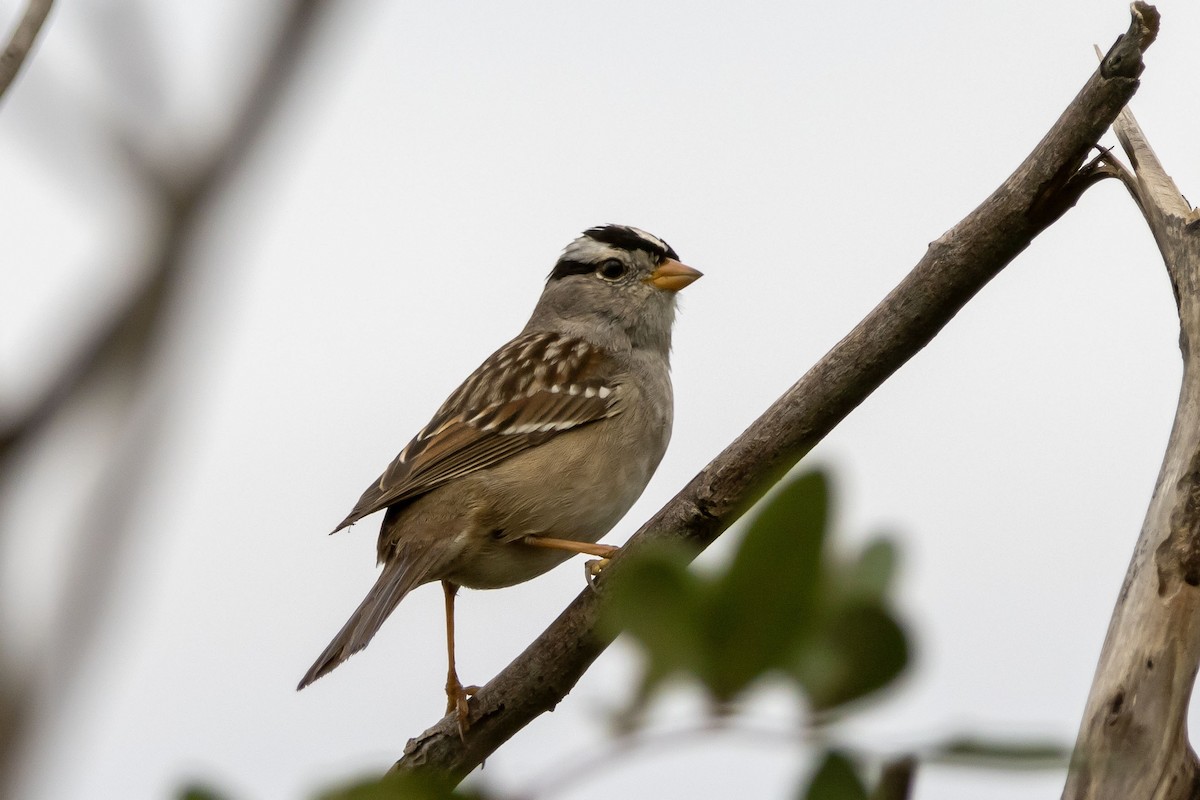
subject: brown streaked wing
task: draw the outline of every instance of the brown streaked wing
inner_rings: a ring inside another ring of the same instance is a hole
[[[620,387],[612,379],[616,367],[608,357],[581,340],[549,333],[532,333],[518,337],[489,357],[447,400],[424,429],[401,452],[379,479],[364,492],[352,512],[334,529],[334,533],[387,506],[412,499],[454,479],[497,464],[514,455],[550,439],[557,434],[619,413]]]

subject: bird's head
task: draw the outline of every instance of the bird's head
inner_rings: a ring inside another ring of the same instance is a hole
[[[606,336],[626,336],[633,347],[669,348],[676,293],[699,278],[702,273],[681,263],[675,251],[664,240],[637,228],[621,225],[607,225],[589,229],[565,248],[550,274],[531,323],[555,323],[565,330],[588,329]]]

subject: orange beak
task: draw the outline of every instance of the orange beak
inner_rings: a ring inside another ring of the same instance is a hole
[[[701,277],[702,273],[671,258],[665,258],[645,281],[656,288],[667,291],[676,292],[686,287]]]

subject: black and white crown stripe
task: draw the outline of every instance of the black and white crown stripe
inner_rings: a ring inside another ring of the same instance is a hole
[[[627,250],[642,250],[662,258],[679,259],[677,253],[662,239],[641,229],[630,226],[612,224],[588,229],[582,235],[597,241]]]
[[[666,242],[650,233],[631,226],[615,225],[606,225],[585,230],[583,235],[566,247],[547,279],[552,281],[574,275],[589,274],[618,253],[613,250],[629,252],[641,251],[649,254],[659,263],[668,258],[678,260],[678,255]]]

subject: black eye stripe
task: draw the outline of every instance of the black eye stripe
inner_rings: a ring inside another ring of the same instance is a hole
[[[587,274],[592,272],[596,269],[596,264],[579,261],[563,259],[557,262],[549,277],[550,280],[559,279],[570,275]]]
[[[607,278],[614,279],[621,277],[626,271],[626,266],[618,259],[611,258],[598,263],[592,263],[573,260],[559,260],[549,278],[550,280],[562,278],[570,275],[587,274],[599,272]]]
[[[652,235],[624,225],[608,225],[591,228],[583,232],[583,236],[568,246],[548,277],[551,281],[574,275],[583,275],[594,272],[602,273],[604,261],[596,261],[604,255],[596,252],[596,246],[587,244],[587,239],[600,244],[630,254],[640,252],[647,253],[656,265],[668,258],[678,260],[678,255],[670,246]],[[606,275],[607,279],[615,281],[620,275]],[[622,264],[625,270],[629,269],[629,264]],[[616,259],[619,263],[625,259]]]

